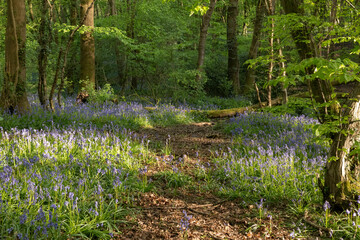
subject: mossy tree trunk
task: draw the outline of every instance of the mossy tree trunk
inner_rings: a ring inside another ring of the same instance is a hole
[[[357,86],[349,97],[349,101],[345,105],[350,106],[341,113],[343,119],[349,118],[347,122],[340,124],[341,129],[337,133],[332,136],[332,144],[330,152],[330,161],[326,163],[325,172],[325,182],[323,189],[324,200],[328,200],[334,209],[342,209],[348,206],[349,202],[359,195],[360,191],[360,187],[359,182],[360,178],[359,163],[358,159],[354,159],[349,156],[353,146],[359,136],[360,122],[360,83]],[[330,103],[333,90],[330,82],[320,79],[316,79],[308,83],[310,94],[316,102],[324,105],[319,112],[319,120],[323,122],[332,121],[332,116],[341,114],[335,105]],[[300,59],[305,59],[319,56],[317,46],[313,43],[309,25],[308,27],[306,23],[298,27],[291,26],[291,33],[299,53]],[[303,0],[281,0],[282,5],[286,14],[297,14],[302,17],[304,13],[300,6],[303,6]],[[314,68],[309,67],[307,70],[309,74],[313,74]],[[327,102],[329,106],[325,106]]]
[[[353,150],[355,142],[360,140],[360,83],[357,83],[357,87],[352,92],[346,105],[349,106],[344,112],[344,117],[348,117],[348,122],[343,124],[340,131],[334,135],[330,153],[330,156],[335,159],[327,162],[325,172],[325,182],[323,190],[324,199],[331,203],[335,209],[345,209],[349,207],[349,202],[357,199],[360,193],[360,175],[359,156],[358,154],[351,156],[349,153]]]
[[[26,112],[29,108],[29,104],[26,91],[26,67],[25,63],[26,51],[26,19],[25,0],[7,0],[7,20],[5,42],[5,76],[2,90],[0,98],[0,106],[5,110],[9,110],[12,114],[15,110],[21,113]]]

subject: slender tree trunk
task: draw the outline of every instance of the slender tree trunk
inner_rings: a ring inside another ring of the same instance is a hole
[[[211,18],[213,11],[214,11],[217,0],[210,0],[210,2],[209,7],[207,11],[202,17],[202,21],[200,29],[200,33],[198,51],[197,69],[199,72],[203,72],[203,66],[205,58],[205,54],[206,42],[207,34],[210,23]],[[201,77],[201,73],[197,74],[196,79],[198,81],[200,81]]]
[[[277,39],[277,40],[279,47],[279,56],[280,58],[279,63],[281,71],[281,74],[285,79],[286,75],[286,67],[283,53],[280,41],[280,39]],[[287,104],[288,102],[288,95],[287,88],[285,86],[283,82],[282,84],[283,96],[282,100],[282,104]]]
[[[75,92],[75,87],[79,80],[79,76],[75,73],[77,73],[76,69],[77,69],[78,62],[77,61],[77,57],[79,53],[79,48],[76,44],[71,46],[69,64],[66,68],[66,72],[65,74],[66,78],[70,81],[70,85],[67,90],[70,94],[74,94]],[[78,5],[78,0],[72,0],[70,4],[70,25],[75,26],[79,25],[78,24],[78,9],[79,3]]]
[[[119,39],[115,39],[114,42],[115,55],[116,57],[118,81],[122,87],[122,92],[124,89],[123,82],[126,82],[124,76],[124,70],[125,66],[124,65],[125,61],[125,57],[121,55],[120,49],[119,49],[121,45],[121,41]],[[116,6],[115,0],[108,0],[110,12],[110,16],[114,16],[117,15]]]
[[[246,0],[243,6],[243,12],[244,22],[242,28],[242,34],[243,36],[247,36],[248,32],[248,22],[247,24],[246,20],[248,17],[248,10],[249,12],[248,8],[249,8],[247,1],[246,3]]]
[[[16,110],[20,113],[26,112],[29,108],[29,104],[26,92],[26,67],[25,63],[26,37],[26,19],[25,0],[7,0],[7,20],[5,42],[5,76],[2,90],[0,98],[0,105],[4,110],[8,110],[12,113]]]
[[[50,20],[48,15],[49,11],[48,0],[42,0],[40,5],[41,11],[41,18],[39,28],[39,34],[38,41],[40,48],[38,59],[39,80],[38,85],[38,95],[40,102],[43,107],[46,107],[46,89],[47,85],[46,76],[48,57],[48,53],[49,45],[51,38]]]
[[[60,8],[61,22],[67,24],[68,19],[67,14],[67,8],[65,6],[61,6]]]
[[[28,3],[29,11],[29,15],[32,22],[33,22],[35,18],[34,19],[34,14],[33,9],[32,0],[28,0],[27,3]]]
[[[267,1],[268,11],[268,15],[271,19],[270,18],[271,23],[270,36],[269,40],[270,52],[270,59],[268,73],[268,83],[272,80],[273,71],[274,65],[274,36],[275,24],[273,16],[275,13],[275,0],[265,0]],[[268,84],[268,85],[267,89],[268,97],[267,95],[268,101],[268,106],[271,107],[272,105],[272,89],[270,84]]]
[[[116,4],[115,0],[108,0],[109,6],[110,11],[109,11],[111,16],[117,15],[116,14]]]
[[[305,59],[319,56],[318,50],[315,44],[311,35],[311,31],[307,24],[303,24],[296,28],[292,27],[291,34],[293,38],[298,51],[299,55],[302,60]],[[333,89],[329,81],[318,79],[316,79],[308,83],[310,95],[316,102],[321,103],[326,103],[330,102],[332,98],[331,95],[333,93]],[[303,4],[303,0],[281,0],[282,5],[284,10],[286,14],[297,14],[303,17],[304,11],[299,7]],[[330,108],[325,106],[319,110],[319,120],[322,122],[326,121],[326,119],[332,111],[336,111],[335,107]],[[313,66],[307,69],[308,74],[312,74],[314,70]]]
[[[253,35],[249,53],[248,58],[249,59],[254,59],[257,57],[258,49],[260,45],[260,42],[261,30],[264,17],[265,9],[265,0],[258,0],[257,6],[256,9],[256,15],[254,25]],[[245,85],[243,89],[242,89],[244,94],[248,94],[253,88],[255,81],[255,69],[253,68],[246,68]]]
[[[89,86],[95,88],[95,43],[93,33],[91,29],[81,34],[80,47],[81,52],[80,57],[80,78],[83,82],[82,87],[86,87]],[[94,26],[94,4],[89,10],[84,22],[84,26],[87,26],[93,28]],[[81,0],[81,17],[83,18],[86,14],[89,8],[93,2],[93,0]]]
[[[135,37],[135,24],[136,10],[137,0],[127,0],[127,12],[129,16],[129,21],[126,28],[126,33],[128,37],[134,39]],[[126,80],[124,80],[123,85],[122,92],[124,92],[126,87],[126,84],[129,80],[132,89],[136,90],[137,88],[137,76],[134,76],[134,72],[128,61],[125,61],[126,65],[125,67],[125,71],[127,72]],[[129,56],[125,56],[126,60]],[[130,74],[127,73],[130,72]]]
[[[334,28],[336,24],[337,9],[338,1],[336,0],[332,0],[332,3],[330,17],[330,21],[331,27],[330,25],[329,31],[332,31]],[[327,56],[329,58],[331,58],[331,55],[334,50],[334,46],[336,46],[330,41],[330,46],[329,44],[327,51],[328,49]],[[332,39],[332,36],[330,36],[330,40]]]
[[[78,5],[78,1],[77,0],[73,0],[71,1],[70,12],[70,23],[72,26],[76,26],[78,21],[78,8],[77,10]]]
[[[238,6],[238,0],[229,0],[229,3],[227,15],[227,34],[228,56],[228,79],[232,82],[235,95],[240,95],[239,69],[238,51],[237,44],[237,36],[238,30],[237,26]]]

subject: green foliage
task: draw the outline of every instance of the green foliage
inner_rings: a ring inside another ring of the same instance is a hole
[[[288,69],[289,73],[297,73],[296,78],[302,81],[320,79],[329,81],[333,83],[347,83],[353,81],[360,81],[359,75],[360,69],[359,65],[351,60],[346,58],[344,59],[337,58],[337,59],[311,58],[303,60],[300,64],[292,64]],[[304,75],[308,69],[314,69],[313,73]]]
[[[103,87],[96,90],[92,84],[88,85],[82,90],[89,94],[88,101],[91,103],[99,103],[101,104],[105,102],[114,101],[116,98],[116,94],[115,96],[114,91],[110,84],[105,84]]]
[[[178,188],[191,184],[192,180],[192,178],[191,177],[180,172],[170,171],[162,171],[164,172],[157,173],[155,176],[155,178],[157,178],[165,182],[167,188]]]
[[[204,84],[205,84],[207,80],[206,75],[201,72],[194,70],[182,70],[175,72],[171,73],[169,79],[169,85],[166,87],[170,88],[171,94],[175,101],[188,99],[188,97],[197,98],[201,98],[205,96],[204,88]],[[199,74],[199,80],[196,79]]]
[[[290,114],[296,116],[304,115],[307,116],[312,117],[316,117],[315,112],[311,101],[310,98],[306,98],[290,97],[288,103],[282,105],[270,107],[265,107],[267,108],[260,109],[260,111],[273,113],[277,115],[286,114]]]

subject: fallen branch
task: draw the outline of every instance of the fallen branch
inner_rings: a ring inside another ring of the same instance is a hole
[[[307,213],[306,211],[304,217],[302,217],[302,220],[306,222],[308,224],[315,228],[316,228],[320,231],[321,230],[325,232],[328,232],[330,235],[332,230],[328,228],[321,226],[315,223],[308,219],[307,218]]]

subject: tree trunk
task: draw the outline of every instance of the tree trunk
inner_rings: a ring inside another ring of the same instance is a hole
[[[248,6],[249,4],[245,1],[243,5],[243,12],[244,22],[242,28],[242,34],[243,36],[247,36],[248,32],[248,23],[246,21],[247,17],[248,19],[249,6]]]
[[[77,0],[73,0],[71,1],[70,12],[70,23],[72,26],[76,26],[78,21],[78,12],[77,8],[78,6],[78,2]]]
[[[0,99],[0,105],[4,110],[8,110],[11,114],[16,110],[20,113],[25,113],[29,108],[29,104],[26,92],[26,67],[25,63],[26,37],[26,19],[25,0],[19,1],[7,0],[7,21],[5,41],[5,76]]]
[[[116,14],[116,4],[115,0],[108,0],[109,6],[110,11],[109,11],[111,16],[117,15]]]
[[[273,71],[274,65],[274,36],[275,24],[273,16],[275,13],[275,0],[265,0],[267,1],[268,11],[268,16],[270,16],[271,20],[271,25],[269,42],[270,50],[270,59],[268,71],[268,83],[272,80]],[[268,85],[267,89],[268,97],[267,95],[268,101],[268,106],[270,107],[272,106],[271,102],[272,96],[271,90],[271,85],[269,84]]]
[[[79,53],[78,51],[79,49],[78,45],[74,44],[76,45],[71,46],[70,54],[69,65],[66,66],[66,71],[65,73],[66,79],[70,81],[70,86],[68,86],[67,90],[69,94],[74,94],[75,92],[75,87],[79,80],[79,77],[76,70],[78,62],[77,61],[77,57]],[[79,3],[78,5],[78,0],[72,0],[70,4],[70,25],[74,26],[78,26],[78,9]]]
[[[341,130],[332,137],[332,144],[330,154],[331,159],[327,163],[325,169],[325,184],[323,187],[324,200],[328,201],[334,209],[343,209],[349,206],[349,202],[358,196],[360,192],[360,186],[359,182],[360,176],[360,172],[358,156],[355,157],[348,156],[356,140],[359,140],[360,128],[359,122],[360,118],[360,84],[357,82],[357,86],[351,94],[346,105],[350,106],[343,111],[336,110],[336,106],[331,106],[330,111],[325,106],[320,110],[319,120],[323,122],[332,120],[331,116],[335,114],[340,115],[340,112],[344,118],[348,118],[348,123],[341,123]],[[302,26],[296,29],[293,28],[291,33],[297,47],[301,59],[311,58],[317,56],[316,48],[312,47],[316,44],[311,44],[312,40],[310,31],[305,23]],[[315,79],[309,83],[309,89],[311,94],[318,103],[327,103],[331,98],[333,91],[332,87],[329,82],[319,79]],[[281,2],[284,9],[287,14],[292,13],[303,15],[303,11],[299,6],[303,4],[303,0],[282,0]],[[309,75],[313,73],[314,68],[308,68]]]
[[[200,29],[200,33],[198,51],[197,69],[199,72],[203,72],[203,67],[205,56],[205,50],[206,44],[207,32],[209,27],[212,14],[215,8],[215,7],[217,0],[210,0],[210,2],[209,7],[207,11],[202,17],[202,23]],[[201,77],[200,73],[196,75],[196,81],[200,81]]]
[[[328,201],[335,210],[343,210],[349,207],[349,203],[357,199],[360,193],[360,168],[358,160],[359,159],[359,155],[350,156],[349,154],[353,147],[355,142],[359,141],[360,131],[360,83],[357,83],[357,87],[353,91],[349,98],[348,102],[345,104],[349,107],[345,110],[344,115],[349,117],[348,123],[347,123],[342,126],[342,130],[335,134],[331,148],[330,155],[336,159],[327,162],[325,170],[325,184],[323,189],[324,199]]]
[[[332,3],[330,17],[330,24],[331,24],[329,29],[330,33],[334,28],[336,24],[337,9],[338,1],[336,0],[332,0]],[[328,47],[327,56],[329,58],[331,58],[332,52],[334,51],[334,47],[335,45],[331,41]],[[333,38],[334,37],[330,35],[330,40]]]
[[[310,58],[319,56],[318,51],[311,35],[311,31],[305,22],[295,29],[294,25],[291,29],[291,34],[297,48],[299,55],[302,60]],[[315,80],[308,82],[309,89],[310,95],[316,102],[321,103],[326,103],[330,102],[332,98],[331,95],[333,92],[333,88],[329,81],[319,79],[315,79]],[[304,11],[299,7],[303,5],[303,0],[281,0],[281,3],[286,14],[296,14],[302,16],[304,15]],[[319,109],[319,122],[325,122],[330,115],[331,111],[336,111],[336,107],[330,108],[326,106]],[[314,70],[313,66],[307,69],[308,74],[312,74]]]
[[[114,45],[116,60],[117,68],[118,84],[119,82],[122,88],[122,92],[125,90],[124,87],[123,83],[126,82],[125,79],[125,73],[124,75],[125,69],[125,60],[126,62],[125,54],[123,55],[121,55],[120,47],[122,43],[121,42],[119,39],[115,39],[114,41]],[[114,16],[117,15],[115,0],[108,0],[110,11],[110,16]]]
[[[280,39],[277,39],[277,40],[279,47],[279,56],[280,58],[279,63],[281,71],[281,74],[285,79],[286,75],[286,67],[283,53],[282,48],[280,45]],[[288,102],[288,94],[287,89],[284,84],[283,82],[282,84],[283,96],[282,100],[282,104],[287,104]]]
[[[254,25],[253,35],[251,44],[249,52],[248,59],[255,59],[257,56],[258,50],[260,43],[261,29],[265,11],[265,5],[264,0],[258,0],[258,3],[256,9],[256,15]],[[248,94],[253,88],[255,81],[255,69],[253,68],[246,68],[245,85],[243,89],[242,89],[244,94]]]
[[[136,8],[137,0],[127,0],[127,12],[129,16],[129,21],[126,28],[126,33],[128,38],[134,39],[135,37],[135,26]],[[126,79],[125,79],[123,83],[122,92],[124,92],[126,87],[126,84],[129,80],[131,88],[131,89],[136,90],[137,88],[137,76],[134,76],[134,72],[131,66],[132,65],[127,64],[130,62],[125,60],[126,65],[125,68],[127,73],[130,71],[131,75],[127,74]],[[126,60],[129,56],[125,56]],[[136,53],[133,54],[136,56]]]
[[[83,82],[82,87],[90,87],[95,88],[95,43],[93,33],[91,29],[81,34],[80,47],[81,52],[80,57],[80,78]],[[84,26],[87,26],[93,28],[94,26],[94,4],[89,10],[84,22]],[[81,0],[81,18],[83,18],[86,14],[93,1],[94,0]]]
[[[32,22],[33,22],[35,18],[34,19],[34,14],[33,9],[32,0],[28,0],[27,3],[28,3],[29,11],[29,15]]]
[[[228,79],[232,82],[235,95],[240,95],[239,69],[238,51],[237,44],[237,32],[238,34],[237,28],[238,4],[238,0],[229,0],[229,4],[227,14],[227,34],[228,56]]]
[[[48,57],[48,53],[49,45],[51,38],[50,20],[48,14],[48,10],[49,8],[47,0],[42,0],[40,5],[41,11],[41,18],[39,28],[39,34],[38,41],[40,48],[38,59],[39,82],[38,83],[38,95],[40,103],[43,107],[46,107],[46,89],[47,85],[46,76]]]

